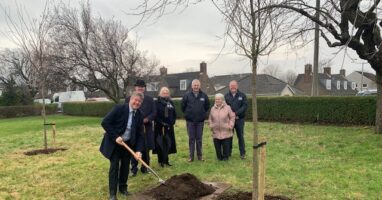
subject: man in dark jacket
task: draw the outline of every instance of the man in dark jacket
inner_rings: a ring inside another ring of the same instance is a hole
[[[143,95],[139,93],[133,93],[129,102],[122,105],[116,105],[111,112],[106,115],[101,124],[106,133],[105,133],[100,147],[100,151],[104,156],[110,160],[109,179],[109,191],[111,200],[116,200],[117,187],[119,186],[119,190],[122,195],[128,195],[127,184],[130,160],[132,155],[122,146],[122,142],[124,142],[134,150],[137,152],[133,155],[135,159],[139,159],[141,156],[141,152],[143,148],[143,140],[142,136],[143,128],[143,118],[141,112],[138,110],[143,100]]]
[[[237,135],[241,159],[245,159],[246,155],[245,147],[244,134],[245,113],[247,109],[248,105],[246,95],[238,90],[238,85],[237,81],[234,80],[229,83],[229,91],[225,96],[226,103],[231,107],[232,111],[236,114],[236,118],[235,122],[234,129],[235,130]],[[232,141],[231,139],[230,146],[230,151],[229,155],[231,155],[232,149]]]
[[[135,91],[144,95],[144,98],[141,107],[138,109],[142,112],[143,116],[144,129],[143,133],[144,143],[144,147],[142,153],[142,160],[146,162],[149,166],[150,164],[150,150],[154,149],[155,145],[154,141],[153,122],[156,116],[156,110],[155,103],[152,97],[149,96],[144,94],[146,87],[146,83],[142,80],[137,80],[134,86],[135,86]],[[131,162],[132,167],[131,168],[132,176],[136,176],[137,174],[138,168],[138,164],[137,160],[132,159]],[[148,170],[142,164],[141,168],[141,172],[144,173],[148,173]],[[126,102],[130,101],[130,97],[126,97]]]
[[[186,120],[188,136],[189,136],[189,157],[188,161],[191,162],[194,160],[194,156],[195,146],[196,144],[196,149],[198,160],[203,161],[202,152],[202,137],[203,133],[204,121],[206,118],[207,112],[210,106],[209,100],[207,95],[200,90],[201,85],[199,80],[195,79],[192,82],[192,90],[188,92],[183,96],[181,104],[181,108]]]

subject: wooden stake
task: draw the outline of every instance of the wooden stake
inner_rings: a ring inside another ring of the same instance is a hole
[[[266,145],[264,145],[260,147],[260,157],[259,162],[260,160],[259,167],[259,198],[260,196],[259,200],[264,200],[265,192],[265,165],[266,149]]]
[[[52,128],[53,140],[53,144],[55,144],[56,130],[56,124],[54,121],[52,124]]]

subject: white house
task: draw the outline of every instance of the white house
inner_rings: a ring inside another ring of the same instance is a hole
[[[355,86],[358,91],[369,90],[375,90],[377,89],[376,78],[375,74],[374,74],[367,72],[355,71],[346,76],[346,77],[348,80],[356,83],[356,86]]]

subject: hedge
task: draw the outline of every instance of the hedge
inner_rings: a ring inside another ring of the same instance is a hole
[[[269,121],[290,122],[313,123],[344,124],[375,125],[376,97],[257,97],[258,111],[258,120]],[[80,103],[63,103],[64,114],[75,115],[98,116],[103,117],[110,111],[114,104],[110,102],[84,102]],[[184,118],[180,108],[181,100],[174,100],[174,102],[178,118]],[[251,98],[249,98],[249,107],[246,114],[246,120],[252,120]],[[212,107],[214,100],[210,98],[211,105]]]
[[[288,122],[289,121],[295,122],[312,123],[319,122],[317,123],[340,124],[358,124],[373,125],[375,124],[376,106],[376,97],[263,97],[258,99],[258,116],[259,120]]]
[[[17,117],[32,116],[41,115],[42,105],[40,104],[33,104],[35,105],[19,106],[0,106],[0,118],[10,118]],[[45,108],[46,108],[46,114],[53,114],[57,112],[57,104],[47,104]]]

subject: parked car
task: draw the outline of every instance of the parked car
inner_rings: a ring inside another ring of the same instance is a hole
[[[66,91],[68,92],[64,92],[54,93],[52,99],[53,97],[53,103],[54,103],[58,104],[58,108],[61,112],[62,110],[62,103],[65,102],[86,101],[85,95],[83,91]]]
[[[355,95],[357,96],[376,96],[377,94],[377,89],[369,89],[371,90],[366,90],[360,91]]]

